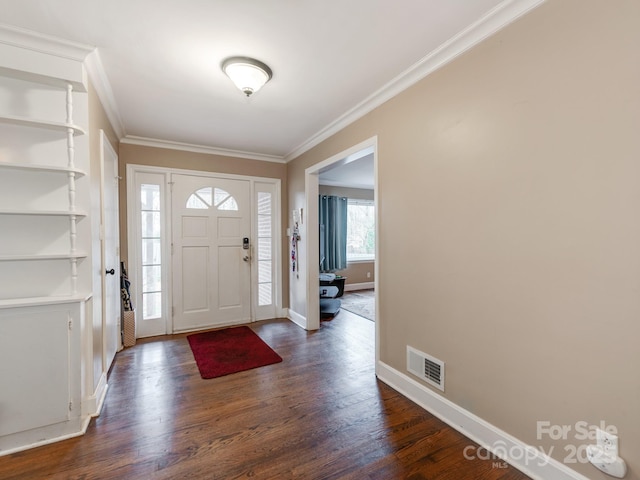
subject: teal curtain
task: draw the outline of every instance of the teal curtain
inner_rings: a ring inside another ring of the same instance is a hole
[[[319,202],[320,244],[320,272],[333,272],[347,268],[346,252],[347,236],[347,199],[341,197],[333,196],[319,195]]]

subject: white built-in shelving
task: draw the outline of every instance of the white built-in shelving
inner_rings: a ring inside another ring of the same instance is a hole
[[[43,260],[62,260],[79,259],[86,258],[88,254],[82,253],[75,253],[73,254],[40,254],[18,255],[0,255],[0,262],[21,261],[27,261],[34,260],[32,261]]]
[[[4,262],[39,261],[48,261],[57,260],[69,262],[69,287],[68,298],[76,298],[77,294],[78,263],[88,255],[77,252],[77,223],[87,216],[86,212],[77,209],[76,202],[76,179],[83,177],[86,173],[75,166],[75,144],[74,137],[86,134],[85,130],[73,122],[73,87],[72,83],[67,83],[64,88],[66,92],[65,104],[60,106],[64,110],[66,119],[64,122],[4,114],[0,115],[0,123],[24,128],[52,130],[58,132],[66,137],[66,157],[64,166],[55,163],[47,164],[38,164],[15,162],[0,162],[0,169],[30,172],[35,175],[46,172],[67,176],[68,186],[68,202],[65,208],[47,210],[36,208],[14,208],[0,207],[0,216],[8,215],[30,217],[36,216],[43,217],[69,217],[69,250],[65,252],[46,254],[31,252],[5,254],[0,251],[0,261]],[[24,305],[29,305],[29,297],[0,299],[0,307],[17,304]],[[34,296],[33,303],[42,304],[47,297]],[[59,302],[60,295],[51,295],[50,302]]]
[[[84,170],[77,168],[71,168],[63,166],[18,163],[12,162],[0,162],[0,168],[8,170],[20,170],[27,171],[31,170],[34,171],[58,173],[74,173],[77,179],[78,178],[87,174]]]
[[[73,133],[73,135],[83,135],[87,133],[80,127],[71,123],[60,122],[30,118],[26,117],[1,115],[0,115],[0,123],[5,124],[22,126],[57,131],[66,133],[70,129]]]
[[[31,297],[0,300],[0,309],[19,308],[35,306],[58,305],[82,302],[88,300],[88,295],[84,294],[75,294],[77,295],[55,296]]]
[[[23,209],[0,209],[0,215],[8,215],[31,216],[60,216],[79,217],[83,217],[87,215],[86,212],[80,211],[45,210]]]
[[[0,201],[0,364],[12,366],[0,370],[0,456],[5,454],[81,434],[86,427],[93,408],[91,395],[97,387],[92,375],[95,356],[92,319],[88,316],[92,306],[92,209],[90,177],[89,124],[87,77],[83,61],[90,48],[0,24]]]

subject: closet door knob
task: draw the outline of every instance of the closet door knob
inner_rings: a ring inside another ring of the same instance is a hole
[[[109,270],[106,270],[105,274],[106,272],[106,274],[115,275],[115,271],[113,268]]]

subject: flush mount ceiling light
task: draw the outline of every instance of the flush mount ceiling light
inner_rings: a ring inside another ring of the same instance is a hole
[[[257,91],[272,78],[272,71],[266,64],[254,59],[246,57],[232,57],[227,59],[223,62],[221,67],[224,72],[244,94],[248,97]]]

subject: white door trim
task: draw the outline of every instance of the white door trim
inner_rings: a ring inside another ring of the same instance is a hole
[[[280,318],[287,315],[283,312],[281,300],[283,298],[282,285],[282,268],[281,257],[277,259],[279,267],[272,272],[272,298],[276,299],[280,299],[280,303],[276,300],[273,305],[263,306],[259,306],[259,255],[258,249],[259,241],[258,220],[260,214],[257,207],[257,202],[258,192],[268,190],[273,190],[268,192],[272,194],[272,218],[271,232],[272,236],[272,241],[277,243],[272,245],[272,250],[274,257],[276,250],[280,253],[282,242],[282,227],[280,222],[281,202],[281,192],[280,183],[266,182],[255,180],[252,186],[252,239],[254,243],[252,248],[253,264],[256,268],[252,268],[252,285],[258,287],[252,291],[252,310],[254,313],[253,320],[258,321],[273,318]],[[261,187],[261,185],[268,185],[268,188]],[[272,266],[274,261],[272,258]]]
[[[170,174],[164,170],[160,171],[152,167],[126,165],[126,177],[127,195],[126,199],[127,219],[127,232],[128,262],[126,266],[131,287],[131,298],[136,314],[136,338],[148,336],[166,334],[171,331],[171,307],[166,297],[171,294],[171,279],[169,269],[165,268],[162,272],[161,283],[166,286],[167,295],[165,295],[162,304],[161,313],[164,326],[163,331],[155,331],[151,334],[147,333],[140,334],[139,324],[142,320],[142,300],[141,277],[137,266],[140,260],[140,248],[138,242],[140,238],[140,217],[136,208],[138,204],[136,186],[136,174],[156,175],[161,178],[162,188],[161,188],[163,215],[164,219],[170,211],[170,195],[168,195]],[[166,220],[161,230],[162,246],[162,265],[169,263],[171,259],[170,242],[170,231]]]
[[[380,218],[378,204],[378,169],[377,136],[374,136],[325,160],[305,169],[305,186],[306,234],[307,242],[306,257],[307,275],[305,281],[307,301],[307,307],[306,318],[301,316],[299,324],[308,330],[317,330],[320,325],[319,300],[319,223],[318,200],[319,188],[318,175],[324,171],[341,164],[349,163],[355,155],[365,150],[369,150],[373,153],[374,163],[374,199],[376,220],[375,264],[374,268],[375,276],[375,308],[376,313],[375,332],[375,354],[376,366],[379,362],[379,332],[380,318],[378,281],[379,277],[379,232]]]
[[[275,255],[274,264],[276,269],[275,282],[275,309],[277,313],[283,311],[282,264],[282,247],[281,214],[282,203],[281,192],[281,180],[276,178],[262,177],[184,169],[134,164],[127,164],[126,168],[127,190],[127,229],[128,261],[131,266],[136,265],[138,261],[137,254],[136,237],[133,233],[137,232],[135,202],[130,200],[135,198],[135,182],[131,181],[138,172],[164,175],[166,184],[169,187],[170,174],[176,174],[242,180],[248,180],[251,184],[252,200],[253,198],[253,187],[256,182],[269,183],[274,184],[276,188],[275,208]],[[163,282],[167,285],[166,298],[166,306],[163,306],[163,313],[166,323],[166,332],[172,332],[172,323],[171,319],[173,288],[171,283],[172,269],[170,246],[172,234],[171,225],[171,196],[168,190],[163,206],[167,215],[167,228],[163,229],[163,244],[167,250],[168,255],[163,275]],[[139,289],[140,280],[136,274],[135,269],[128,266],[129,277],[137,299],[140,294]],[[252,208],[252,230],[255,223],[256,212]],[[255,310],[252,304],[252,321]],[[163,257],[163,266],[165,261]]]

